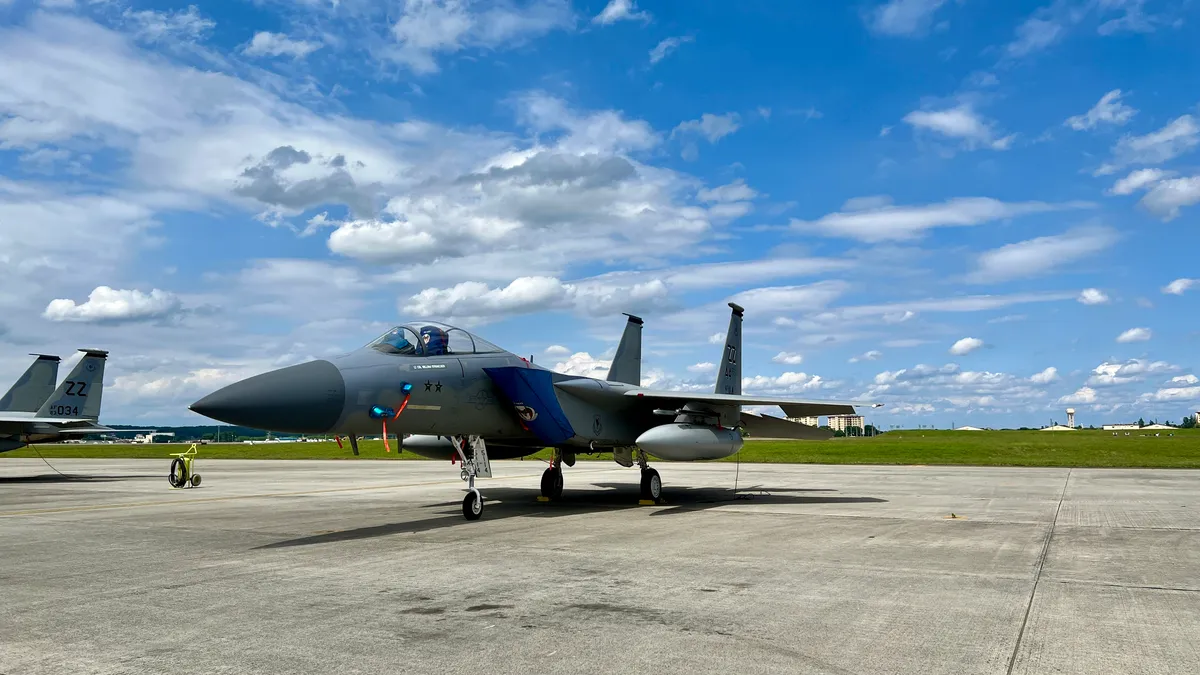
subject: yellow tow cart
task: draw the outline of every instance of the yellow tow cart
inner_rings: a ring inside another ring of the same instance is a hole
[[[172,453],[171,456],[177,458],[172,461],[168,478],[170,485],[175,488],[198,487],[201,482],[201,476],[194,472],[194,462],[197,451],[197,444],[193,443],[188,450],[180,453]]]

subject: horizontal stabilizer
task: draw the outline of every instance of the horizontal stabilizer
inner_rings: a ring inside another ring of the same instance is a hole
[[[786,409],[795,406],[805,406],[826,411],[843,411],[853,413],[855,408],[878,407],[883,404],[855,401],[811,400],[749,395],[711,394],[694,392],[640,389],[625,389],[623,396],[651,398],[657,400],[668,400],[683,403],[704,403],[712,405],[737,405],[742,406],[765,405],[777,405]],[[823,412],[820,414],[839,414],[839,412]]]
[[[784,419],[770,416],[747,413],[743,413],[741,417],[742,426],[750,437],[760,439],[764,438],[798,440],[826,440],[835,436],[832,431],[794,422]]]

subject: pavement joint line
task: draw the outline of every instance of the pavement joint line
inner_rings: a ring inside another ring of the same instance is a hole
[[[412,483],[336,488],[278,493],[267,493],[175,500],[165,500],[79,506],[0,512],[0,518],[103,510],[206,503],[264,498],[300,496],[345,492],[394,489],[443,485],[453,485],[461,483],[461,479],[452,481],[447,480]],[[507,476],[496,480],[512,478],[534,478],[536,474]]]
[[[1073,469],[1069,469],[1066,476],[1053,520],[1047,534],[1037,561],[1037,566],[1033,585],[1021,625],[1007,669],[1007,675],[1012,675],[1023,639],[1044,567],[1061,509],[1069,484]]]

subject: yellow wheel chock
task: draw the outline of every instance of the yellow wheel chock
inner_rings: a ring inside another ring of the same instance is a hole
[[[170,485],[175,488],[198,487],[201,482],[201,476],[194,472],[194,462],[197,451],[197,444],[193,443],[188,450],[180,453],[172,453],[171,456],[177,458],[172,461],[168,478]]]

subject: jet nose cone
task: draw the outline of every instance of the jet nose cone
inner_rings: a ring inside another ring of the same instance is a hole
[[[338,368],[329,361],[318,360],[257,375],[222,388],[192,404],[190,409],[207,417],[231,424],[272,431],[300,433],[323,433],[332,430],[341,415],[345,401],[345,382]]]

